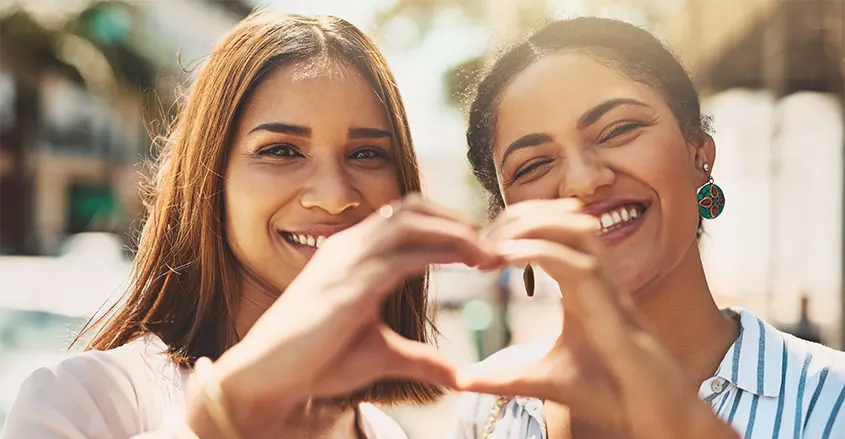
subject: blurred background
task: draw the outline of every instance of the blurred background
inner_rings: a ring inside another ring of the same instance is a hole
[[[714,118],[719,157],[713,175],[727,195],[727,208],[719,220],[707,223],[702,243],[708,277],[720,305],[741,306],[793,333],[841,349],[845,340],[843,280],[843,208],[843,147],[843,95],[845,84],[845,2],[838,0],[383,0],[170,1],[0,0],[0,428],[21,382],[34,368],[66,357],[68,341],[92,314],[124,291],[131,262],[132,239],[140,220],[139,175],[152,154],[149,132],[161,133],[161,122],[172,113],[177,86],[190,83],[192,72],[221,37],[256,6],[269,3],[289,13],[338,15],[357,25],[374,38],[393,68],[406,103],[429,197],[484,220],[484,200],[465,159],[463,97],[495,51],[553,18],[596,15],[622,19],[647,28],[670,44],[690,71],[704,95],[705,110]],[[475,361],[507,345],[556,336],[560,327],[558,297],[553,282],[540,274],[535,298],[525,297],[521,271],[485,274],[449,266],[435,272],[432,292],[442,348],[459,365]],[[455,397],[424,409],[399,407],[390,410],[412,439],[443,437],[454,409]]]

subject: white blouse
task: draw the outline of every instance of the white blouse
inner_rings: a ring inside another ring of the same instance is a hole
[[[4,439],[175,439],[182,424],[182,415],[186,404],[184,392],[191,374],[191,370],[175,365],[166,354],[166,345],[156,335],[148,334],[118,348],[106,351],[89,351],[64,360],[54,366],[39,368],[24,382],[7,418]],[[360,404],[361,427],[368,439],[407,439],[406,435],[395,421],[371,404]]]

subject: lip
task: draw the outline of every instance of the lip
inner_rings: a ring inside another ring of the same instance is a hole
[[[315,224],[299,226],[294,226],[287,228],[278,230],[279,233],[287,233],[308,235],[317,236],[324,236],[328,237],[347,229],[353,226],[355,224],[349,223],[343,224]]]
[[[604,244],[609,245],[613,245],[636,233],[649,216],[651,212],[651,209],[647,207],[637,219],[637,220],[627,224],[617,229],[611,231],[605,234],[600,234],[599,237]],[[633,204],[631,203],[621,203],[624,204]]]
[[[322,236],[329,237],[351,227],[356,223],[344,223],[342,224],[314,224],[298,226],[294,226],[284,229],[277,229],[277,233],[283,243],[287,245],[288,247],[305,256],[305,258],[310,260],[318,249],[317,248],[289,241],[285,236],[287,234],[296,234],[316,236]]]
[[[625,199],[620,198],[616,199],[610,199],[597,202],[586,205],[583,210],[586,213],[597,217],[604,213],[624,205],[637,204],[643,205],[646,208],[643,210],[647,211],[651,203],[652,202],[640,199]]]
[[[622,206],[637,204],[644,207],[643,211],[637,220],[605,234],[599,236],[603,243],[607,245],[612,245],[617,243],[634,234],[641,226],[650,214],[650,208],[651,202],[647,200],[628,198],[613,198],[589,204],[584,207],[584,212],[598,218],[601,215]]]

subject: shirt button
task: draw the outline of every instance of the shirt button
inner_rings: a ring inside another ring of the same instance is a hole
[[[711,389],[714,393],[719,394],[723,392],[725,385],[724,379],[720,378],[715,378],[711,383]]]

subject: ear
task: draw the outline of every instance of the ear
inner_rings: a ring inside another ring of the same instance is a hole
[[[696,174],[696,180],[701,187],[708,182],[714,167],[716,155],[716,149],[714,140],[710,135],[704,134],[692,144],[693,155],[693,162],[695,167],[694,171]],[[704,164],[709,165],[709,172],[704,170]]]

